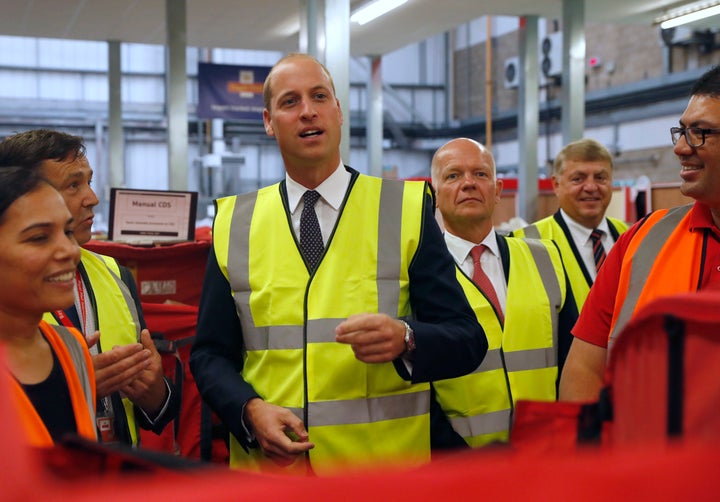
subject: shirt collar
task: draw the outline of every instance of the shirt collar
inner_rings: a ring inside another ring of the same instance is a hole
[[[336,170],[317,187],[315,189],[328,204],[335,210],[339,210],[346,193],[350,180],[350,173],[344,167],[341,161]],[[303,195],[309,189],[294,180],[286,173],[286,185],[288,197],[288,203],[291,214],[295,212]]]
[[[576,235],[580,237],[581,242],[585,242],[589,239],[593,229],[588,228],[582,225],[569,216],[564,210],[560,209],[561,214],[572,234]],[[610,235],[610,231],[609,226],[605,217],[603,217],[600,223],[596,228],[606,233],[604,235]]]
[[[720,232],[714,224],[710,208],[706,205],[699,202],[695,202],[691,210],[689,217],[689,226],[691,231],[693,231],[708,228],[717,234]]]
[[[447,247],[457,264],[464,263],[474,246],[481,244],[485,245],[495,256],[499,256],[499,248],[495,231],[490,231],[481,243],[475,243],[468,241],[449,232],[446,230],[444,235]]]

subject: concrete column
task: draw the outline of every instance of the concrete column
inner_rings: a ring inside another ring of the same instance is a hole
[[[341,134],[342,138],[340,147],[342,160],[346,163],[350,163],[350,118],[349,97],[350,85],[349,72],[350,50],[350,0],[325,0],[325,64],[333,78],[336,90],[336,94],[341,106],[344,116]]]
[[[367,127],[366,128],[368,153],[368,162],[369,174],[380,177],[383,175],[383,93],[382,70],[382,56],[373,56],[370,58],[371,68],[367,91],[368,99],[366,114]]]
[[[519,154],[518,177],[518,186],[516,214],[528,222],[532,222],[536,219],[538,198],[538,138],[539,104],[538,88],[539,84],[538,43],[538,16],[525,16],[521,18],[520,37],[520,76],[518,114],[518,142]]]
[[[562,112],[562,124],[563,144],[582,138],[584,134],[585,124],[585,76],[586,50],[584,22],[585,0],[563,0],[563,16],[562,20],[563,42],[563,59]]]
[[[186,58],[187,32],[186,7],[186,0],[166,0],[167,47],[166,52],[166,100],[168,127],[168,170],[169,188],[173,190],[187,190],[188,182],[188,120]]]
[[[108,41],[108,87],[109,91],[108,100],[108,156],[109,174],[108,181],[110,187],[125,187],[124,150],[123,121],[122,115],[121,46],[120,41]]]
[[[318,27],[323,27],[323,0],[300,0],[300,25],[299,52],[307,53],[320,60],[324,60],[324,31]]]

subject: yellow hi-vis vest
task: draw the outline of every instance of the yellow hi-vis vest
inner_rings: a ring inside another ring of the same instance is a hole
[[[513,231],[512,236],[519,237],[550,239],[556,243],[560,251],[571,286],[572,291],[579,312],[581,311],[593,282],[584,266],[582,258],[576,251],[574,244],[555,219],[554,214],[536,222],[522,229]],[[606,217],[609,226],[614,229],[620,234],[624,233],[629,228],[627,223],[612,217]]]
[[[428,189],[426,183],[393,181],[358,175],[351,185],[317,271],[311,275],[301,253],[281,191],[282,183],[248,194],[218,199],[214,230],[214,245],[219,267],[229,282],[240,319],[245,350],[242,376],[266,401],[289,409],[304,421],[314,447],[307,456],[314,473],[327,473],[338,469],[390,461],[413,465],[429,461],[429,384],[412,384],[399,376],[392,363],[370,364],[357,361],[350,346],[335,342],[335,326],[352,314],[379,312],[400,318],[410,316],[408,269],[419,245],[424,200]],[[259,469],[272,468],[256,449],[247,454],[232,436],[230,466]]]
[[[140,338],[140,323],[136,305],[128,288],[121,279],[119,266],[114,258],[98,254],[81,248],[81,262],[89,281],[95,301],[96,328],[100,331],[100,339],[99,344],[101,350],[109,350],[113,347],[137,343]],[[128,427],[133,445],[137,445],[139,436],[135,418],[133,404],[128,398],[123,397],[122,401]],[[42,319],[57,326],[58,322],[51,313],[45,313]],[[121,410],[114,410],[117,414]]]
[[[508,238],[507,242],[510,259],[504,329],[491,304],[477,286],[457,267],[457,277],[487,337],[489,346],[485,359],[474,372],[461,377],[433,382],[436,392],[436,398],[448,417],[453,428],[473,448],[496,442],[507,442],[515,403],[519,399],[549,401],[556,400],[558,324],[558,317],[566,298],[566,280],[559,252],[552,242],[544,240]]]

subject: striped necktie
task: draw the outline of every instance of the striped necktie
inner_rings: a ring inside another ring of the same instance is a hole
[[[598,272],[606,257],[605,249],[602,243],[602,238],[606,232],[597,229],[593,229],[591,233],[590,238],[592,242],[593,248],[593,256],[595,264],[596,270]]]

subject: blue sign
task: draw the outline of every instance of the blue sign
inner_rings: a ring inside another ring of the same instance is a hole
[[[262,91],[264,82],[271,68],[266,66],[245,66],[205,63],[199,63],[198,74],[198,83],[199,101],[197,111],[198,118],[210,119],[215,118],[230,120],[255,120],[262,121],[262,113],[264,108]]]

